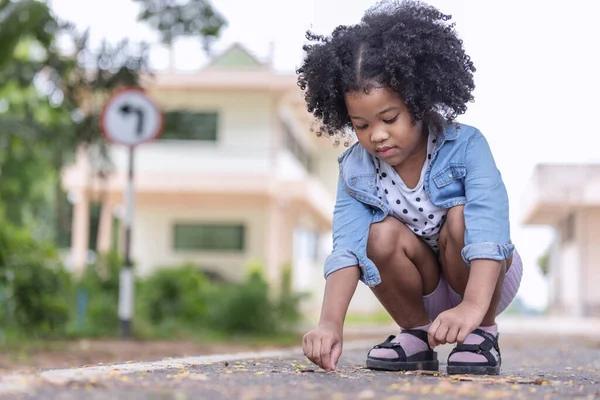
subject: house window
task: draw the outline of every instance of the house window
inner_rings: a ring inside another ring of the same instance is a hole
[[[245,227],[239,224],[175,224],[173,235],[173,246],[175,250],[182,251],[244,251]]]
[[[161,140],[185,140],[208,141],[216,141],[218,128],[218,113],[214,112],[196,112],[184,110],[174,110],[165,112],[165,123],[163,132],[160,137]]]
[[[307,171],[312,172],[313,165],[313,161],[309,153],[305,149],[298,141],[294,135],[290,126],[286,123],[282,122],[284,137],[284,145],[300,162],[305,167]]]

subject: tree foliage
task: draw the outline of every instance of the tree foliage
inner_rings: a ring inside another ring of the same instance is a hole
[[[202,41],[203,47],[207,54],[210,53],[211,44],[219,35],[221,31],[227,24],[225,18],[206,0],[133,0],[141,5],[141,10],[138,16],[138,20],[146,22],[153,28],[158,31],[164,43],[171,44],[176,36],[192,36],[199,37]]]

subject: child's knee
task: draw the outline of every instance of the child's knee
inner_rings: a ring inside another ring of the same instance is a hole
[[[367,256],[377,264],[384,264],[390,261],[395,260],[399,257],[405,257],[411,245],[411,239],[413,242],[416,238],[404,224],[393,217],[386,217],[383,221],[371,225],[367,245]]]
[[[442,251],[448,250],[461,251],[464,246],[465,223],[464,216],[464,206],[457,206],[448,210],[445,223],[441,230],[439,240]]]

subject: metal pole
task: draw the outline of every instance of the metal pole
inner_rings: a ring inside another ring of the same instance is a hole
[[[129,146],[129,160],[127,188],[125,202],[126,200],[125,220],[125,254],[124,269],[123,267],[120,274],[119,303],[119,314],[121,329],[121,338],[131,338],[132,332],[132,322],[134,299],[134,287],[133,264],[131,258],[131,242],[134,208],[134,146]]]

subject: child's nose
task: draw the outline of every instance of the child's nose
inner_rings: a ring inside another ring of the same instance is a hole
[[[380,142],[389,138],[389,134],[384,130],[379,130],[374,130],[371,136],[371,141],[376,143]]]

